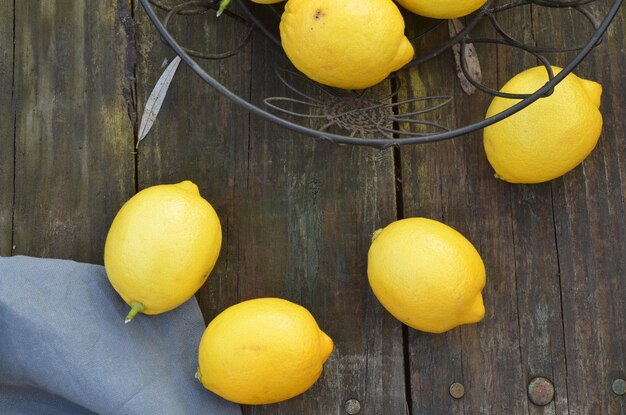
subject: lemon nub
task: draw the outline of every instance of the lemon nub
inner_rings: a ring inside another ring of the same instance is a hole
[[[375,230],[372,235],[371,239],[372,243],[380,234],[383,230],[382,228]]]
[[[485,313],[485,309],[482,296],[480,293],[472,301],[466,310],[464,314],[464,319],[465,323],[475,323],[481,321],[484,317]]]
[[[322,362],[325,362],[328,358],[332,352],[334,348],[334,344],[332,340],[327,334],[322,331],[320,331],[320,344],[321,356]]]
[[[191,192],[195,194],[199,194],[199,189],[197,185],[191,181],[187,180],[186,180],[174,185],[176,186],[187,191]]]
[[[126,324],[130,323],[137,314],[143,312],[144,308],[144,307],[140,302],[134,301],[130,303],[131,309],[127,315],[124,321],[125,325]]]

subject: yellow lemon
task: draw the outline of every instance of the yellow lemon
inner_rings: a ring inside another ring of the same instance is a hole
[[[582,79],[570,72],[556,87],[552,95],[538,100],[519,112],[484,129],[484,146],[487,157],[496,173],[496,177],[511,183],[538,183],[548,181],[563,175],[581,163],[595,148],[601,133],[603,121],[599,110],[602,87],[598,83]],[[504,85],[501,91],[520,94],[533,93],[549,80],[545,67],[541,66],[526,70],[515,76]],[[495,97],[489,107],[485,117],[489,117],[507,109],[520,101],[518,100]],[[561,72],[561,68],[553,67],[555,74]]]
[[[405,8],[419,15],[432,18],[443,19],[450,19],[465,16],[475,11],[485,4],[487,0],[395,0]]]
[[[206,328],[199,346],[199,367],[196,376],[207,389],[231,401],[243,404],[267,404],[286,400],[304,392],[314,384],[321,375],[323,365],[333,350],[333,342],[318,326],[312,315],[300,305],[278,298],[260,298],[239,303],[224,310]]]
[[[462,324],[478,322],[484,317],[485,311],[481,292],[485,284],[486,272],[482,259],[472,244],[456,230],[440,222],[424,218],[409,218],[394,222],[383,229],[375,232],[368,256],[368,276],[371,287],[375,295],[384,307],[396,318],[410,327],[427,332],[441,333]]]
[[[372,86],[382,81],[392,72],[398,70],[412,59],[414,52],[412,45],[404,34],[404,20],[396,5],[390,0],[288,0],[281,19],[280,30],[282,46],[293,65],[310,78],[316,81],[330,86],[348,89],[360,89]]]
[[[190,299],[206,280],[213,268],[219,255],[222,237],[219,219],[211,205],[200,196],[197,186],[188,180],[178,184],[153,186],[139,192],[124,204],[114,219],[106,239],[104,258],[106,273],[113,287],[132,308],[126,320],[127,323],[139,312],[147,314],[159,314],[170,310]]]

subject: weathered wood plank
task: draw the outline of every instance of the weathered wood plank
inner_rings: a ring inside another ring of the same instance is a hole
[[[515,269],[520,331],[520,347],[523,376],[521,380],[526,386],[535,376],[542,376],[553,382],[555,390],[555,400],[542,408],[529,402],[529,414],[568,414],[565,362],[565,353],[561,312],[559,276],[555,242],[551,192],[549,184],[535,186],[517,186],[511,190],[511,208],[513,220],[513,231],[515,247]]]
[[[454,399],[448,393],[449,385],[454,382],[463,382],[461,333],[458,329],[441,335],[432,335],[407,328],[409,363],[410,364],[412,400],[412,414],[433,414],[438,413],[463,414],[463,403]],[[448,191],[454,191],[448,187],[450,175],[457,173],[445,166],[454,165],[458,149],[452,140],[439,143],[417,145],[400,149],[404,217],[422,216],[444,221],[444,208]],[[402,89],[400,99],[407,99],[420,96],[452,93],[452,88],[442,88],[443,85],[450,85],[450,80],[455,78],[451,56],[429,61],[430,62],[408,71],[400,71],[400,83],[408,87]],[[451,110],[451,105],[436,113],[435,121],[453,128],[457,121],[455,114]],[[429,35],[430,42],[445,41],[448,37],[447,26],[442,25],[435,36]],[[412,29],[411,37],[421,26],[421,19],[409,18],[406,25]],[[423,48],[429,48],[431,43],[417,44],[416,53],[423,53]],[[441,190],[446,185],[446,192]]]
[[[306,394],[281,404],[243,408],[248,414],[308,413],[342,414],[345,400],[352,398],[360,400],[363,414],[402,413],[405,407],[401,326],[382,310],[367,286],[366,261],[371,231],[395,218],[392,152],[336,147],[294,134],[247,113],[216,93],[184,68],[177,76],[151,135],[140,148],[139,175],[141,187],[160,182],[189,178],[198,182],[204,195],[214,204],[221,218],[225,237],[220,258],[212,276],[197,297],[208,320],[234,302],[261,296],[283,297],[304,305],[314,314],[322,328],[335,340],[336,348],[319,382]],[[284,54],[258,32],[251,44],[234,57],[212,63],[203,63],[209,72],[240,95],[259,103],[265,96],[288,94],[276,76],[273,65],[288,67]],[[228,47],[241,31],[241,25],[221,22],[217,26],[212,17],[196,17],[196,22],[174,27],[180,42],[217,48]],[[142,24],[140,46],[143,57],[138,69],[140,102],[144,102],[158,75],[163,52],[152,29],[144,29]],[[220,44],[205,41],[220,38]]]
[[[316,316],[321,327],[334,339],[336,347],[320,380],[309,393],[279,405],[246,408],[245,412],[250,414],[297,413],[344,414],[344,401],[352,398],[360,401],[362,414],[403,413],[405,407],[401,325],[384,311],[369,289],[366,274],[367,255],[372,231],[396,219],[393,152],[351,147],[339,147],[300,136],[254,117],[250,121],[249,162],[245,169],[248,181],[236,198],[247,202],[239,205],[239,216],[247,245],[241,266],[243,270],[240,276],[253,275],[251,283],[238,282],[240,299],[264,295],[280,295],[302,304]],[[259,103],[266,96],[283,95],[292,96],[276,77],[273,68],[265,68],[267,62],[276,62],[277,67],[290,67],[283,54],[263,37],[256,37],[253,49],[252,100]]]
[[[518,321],[516,294],[512,224],[510,208],[510,188],[495,180],[485,157],[480,132],[451,141],[401,149],[404,204],[405,216],[426,216],[441,220],[457,229],[473,242],[483,257],[487,270],[487,284],[483,293],[487,313],[483,322],[458,328],[444,335],[430,335],[409,330],[413,396],[413,413],[523,413],[528,412],[520,360]],[[490,98],[480,92],[470,97],[462,93],[456,81],[453,58],[450,53],[427,65],[420,73],[421,82],[412,81],[414,95],[452,94],[455,100],[452,107],[443,109],[440,117],[452,128],[482,119]],[[484,83],[494,86],[497,82],[497,55],[494,47],[477,47],[483,71]],[[448,388],[455,380],[465,385],[465,396],[458,402],[449,395]],[[483,24],[477,32],[483,35],[494,35]],[[442,29],[442,40],[448,34]],[[434,356],[429,360],[424,360],[424,356]]]
[[[102,263],[105,236],[114,214],[133,191],[133,127],[128,115],[127,92],[131,82],[127,76],[132,70],[132,44],[124,27],[130,17],[129,0],[93,3],[76,0],[63,2],[19,2],[15,12],[15,59],[16,145],[14,253],[65,258]]]
[[[555,399],[546,406],[537,406],[529,402],[528,409],[531,414],[568,414],[565,359],[560,294],[560,278],[558,266],[558,256],[555,238],[551,188],[550,184],[536,185],[510,185],[512,225],[515,260],[515,283],[516,287],[522,374],[521,382],[526,386],[535,376],[542,376],[552,381],[555,389]],[[546,29],[534,25],[531,7],[522,7],[511,13],[503,13],[498,16],[500,22],[509,34],[529,45],[535,45],[534,34]],[[512,77],[523,70],[537,65],[537,60],[533,55],[508,47],[501,46],[498,51],[498,87],[502,86]]]
[[[13,46],[14,40],[13,19],[14,15],[13,2],[1,2],[0,7],[0,91],[4,91],[0,95],[0,255],[10,255],[12,242],[13,208],[14,128],[14,113],[12,100],[13,84]]]
[[[467,189],[459,189],[459,195],[464,195],[464,199],[452,198],[452,212],[459,211],[457,220],[461,231],[474,243],[484,259],[488,274],[487,281],[483,294],[487,310],[483,324],[461,327],[463,342],[463,372],[466,386],[470,392],[464,399],[465,414],[492,413],[514,414],[527,412],[526,390],[520,362],[517,301],[514,280],[512,220],[510,210],[510,196],[509,189],[493,177],[493,173],[485,157],[481,131],[459,140],[463,147],[465,171]],[[483,117],[491,97],[478,93],[472,97],[457,94],[456,111],[460,126]],[[496,63],[497,51],[493,46],[477,46],[483,69],[483,81],[488,85],[495,85],[497,81]],[[474,36],[495,36],[494,31],[483,21]]]
[[[626,34],[625,14],[622,10],[599,48],[593,52],[575,71],[580,76],[598,81],[604,86],[601,110],[605,120],[603,132],[597,147],[583,164],[570,173],[552,183],[556,232],[561,279],[561,290],[567,364],[567,384],[569,414],[601,413],[606,414],[621,414],[626,412],[626,401],[610,391],[613,379],[626,377],[626,352],[622,341],[626,336],[626,247],[624,240],[626,233],[626,158],[626,124],[623,117],[625,77],[622,70],[626,62],[623,51]],[[555,38],[545,33],[538,33],[538,42],[569,42],[573,39],[583,42],[584,34],[575,20],[562,12],[537,16],[554,27],[564,27],[563,35]]]
[[[138,180],[140,189],[160,183],[173,183],[188,179],[193,181],[199,186],[201,194],[211,203],[219,215],[222,227],[223,239],[220,257],[212,275],[196,297],[207,321],[228,306],[237,302],[237,273],[231,274],[231,252],[240,248],[231,242],[231,229],[237,218],[233,218],[233,206],[238,202],[234,197],[234,188],[240,185],[234,175],[235,165],[247,163],[247,141],[249,125],[249,114],[218,93],[193,73],[185,64],[181,62],[152,130],[138,148]],[[215,12],[208,11],[199,15],[174,17],[169,28],[183,46],[209,53],[231,50],[241,38],[244,26],[226,16],[216,19]],[[141,6],[137,2],[135,14],[139,24],[138,39],[139,60],[137,67],[137,85],[139,118],[143,112],[146,100],[164,69],[163,59],[172,59],[175,55],[161,40]],[[213,61],[199,60],[209,73],[219,78],[227,77],[228,87],[241,96],[249,96],[250,49],[250,44],[233,57]]]

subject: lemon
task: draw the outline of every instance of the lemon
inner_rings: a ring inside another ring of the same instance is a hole
[[[126,320],[128,323],[139,311],[148,314],[159,314],[170,310],[190,299],[206,280],[215,265],[220,250],[222,237],[219,219],[211,205],[200,196],[197,186],[188,180],[178,184],[153,186],[139,192],[124,204],[112,222],[105,244],[104,261],[106,272],[113,287],[132,309]]]
[[[405,8],[419,15],[432,18],[443,19],[450,19],[465,16],[475,11],[485,4],[487,0],[395,0]]]
[[[372,86],[382,81],[392,72],[399,69],[411,60],[414,54],[413,47],[404,34],[404,20],[396,5],[390,0],[288,0],[280,24],[280,31],[282,46],[294,66],[310,78],[320,83],[335,87],[349,89],[360,89]]]
[[[478,322],[483,318],[485,311],[481,292],[485,284],[486,272],[482,259],[472,244],[462,235],[452,228],[440,222],[424,218],[409,218],[394,222],[383,229],[375,232],[368,256],[368,276],[370,285],[375,295],[384,307],[396,318],[410,327],[427,332],[441,333],[462,324]]]
[[[199,367],[196,375],[205,388],[231,401],[243,404],[268,404],[285,400],[302,393],[312,386],[321,375],[323,365],[333,350],[333,342],[318,326],[314,318],[304,307],[280,298],[260,298],[242,302],[226,309],[210,322],[203,335],[199,347]]]
[[[538,100],[519,112],[484,129],[484,146],[487,157],[496,173],[496,177],[511,183],[538,183],[548,181],[563,175],[581,163],[595,148],[601,133],[603,121],[599,110],[602,87],[599,83],[579,78],[571,72],[556,86],[552,95]],[[506,83],[500,91],[509,93],[533,93],[548,82],[548,75],[545,67],[541,66],[521,72]],[[485,117],[500,113],[520,101],[518,100],[495,97],[489,107]],[[553,66],[554,74],[558,73],[563,69]]]

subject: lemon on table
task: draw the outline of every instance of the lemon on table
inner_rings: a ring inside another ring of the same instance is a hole
[[[410,327],[423,331],[435,333],[444,332],[462,324],[478,322],[483,318],[485,313],[481,291],[485,285],[486,273],[482,259],[472,244],[456,230],[440,222],[424,218],[409,218],[396,221],[381,230],[375,232],[368,256],[368,279],[374,294],[384,307],[396,318]]]
[[[139,312],[147,314],[159,314],[170,310],[189,300],[205,281],[214,267],[220,250],[222,237],[219,218],[210,204],[200,196],[197,186],[188,180],[177,184],[152,186],[139,192],[124,204],[114,219],[106,239],[104,258],[106,273],[113,287],[132,308],[126,320],[127,323]]]
[[[333,342],[318,326],[314,318],[304,307],[280,298],[260,298],[242,302],[226,309],[209,324],[202,337],[199,347],[199,365],[197,376],[205,388],[228,400],[243,404],[267,404],[282,401],[303,393],[315,383],[322,373],[322,366],[333,350]]]
[[[419,15],[432,18],[443,19],[450,19],[465,16],[475,11],[485,4],[487,0],[395,0],[405,8]]]
[[[399,10],[392,0],[288,0],[280,24],[280,35],[283,48],[294,66],[310,78],[325,85],[348,89],[362,89],[375,85],[387,77],[390,73],[399,69],[411,60],[414,54],[413,47],[404,34],[404,20]]]
[[[571,72],[556,86],[552,95],[538,100],[517,113],[484,129],[484,146],[487,157],[496,173],[496,177],[511,183],[538,183],[548,181],[563,175],[581,163],[595,148],[601,133],[603,121],[599,110],[602,87],[599,83],[579,78]],[[523,94],[532,93],[549,81],[546,67],[540,66],[521,72],[506,83],[502,88],[502,92]],[[485,117],[490,117],[507,109],[520,101],[518,100],[495,97],[489,107]],[[558,67],[553,67],[554,74],[559,73],[562,69]]]

